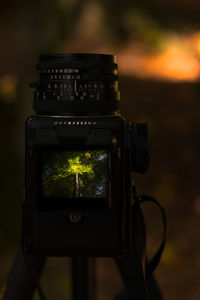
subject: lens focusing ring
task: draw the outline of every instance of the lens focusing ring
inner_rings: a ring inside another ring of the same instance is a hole
[[[51,54],[49,55],[41,55],[40,60],[36,67],[39,75],[39,81],[30,85],[34,88],[34,108],[37,113],[48,114],[79,114],[83,113],[88,114],[97,114],[99,113],[112,114],[119,109],[119,98],[117,68],[116,59],[113,55],[99,54]]]

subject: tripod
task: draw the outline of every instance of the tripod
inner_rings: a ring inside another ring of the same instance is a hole
[[[164,247],[166,235],[166,220],[163,208],[152,198],[148,196],[143,196],[143,201],[150,201],[154,200],[161,210],[165,229],[164,234],[164,238],[159,249],[149,264],[146,260],[146,239],[144,219],[141,211],[139,201],[136,201],[133,211],[133,247],[122,257],[114,258],[124,283],[125,288],[121,293],[114,298],[114,300],[163,300],[161,293],[153,275],[153,271],[159,262]],[[22,247],[20,247],[14,261],[7,281],[6,288],[3,300],[31,300],[33,296],[36,287],[36,283],[32,276],[30,271],[25,262]],[[95,259],[96,258],[80,257],[72,257],[72,268],[71,272],[73,285],[73,300],[96,300]],[[35,274],[39,278],[45,265],[46,257],[39,257],[35,255],[29,256],[29,261]],[[145,197],[151,198],[145,200]]]

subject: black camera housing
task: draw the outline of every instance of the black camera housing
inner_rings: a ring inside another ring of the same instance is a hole
[[[132,171],[144,173],[148,169],[149,161],[147,124],[139,124],[129,123],[120,115],[111,114],[103,115],[84,115],[76,114],[60,115],[62,102],[56,115],[40,114],[28,118],[26,124],[26,160],[25,201],[23,209],[23,242],[28,252],[46,256],[121,256],[131,247],[132,239],[132,208],[134,200],[132,190],[131,175]],[[44,157],[53,155],[53,153],[73,153],[74,151],[87,152],[104,151],[106,158],[106,166],[105,171],[106,175],[105,192],[103,197],[74,197],[47,196],[44,191],[43,181],[44,163]],[[44,109],[44,101],[36,100],[36,106]],[[56,106],[49,106],[50,111]]]

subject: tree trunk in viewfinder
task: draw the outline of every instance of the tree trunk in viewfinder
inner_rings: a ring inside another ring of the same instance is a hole
[[[78,198],[80,197],[80,191],[79,178],[78,174],[75,174],[75,197]]]

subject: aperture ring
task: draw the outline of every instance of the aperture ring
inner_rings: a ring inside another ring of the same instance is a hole
[[[57,92],[40,91],[36,90],[34,93],[34,99],[37,100],[42,100],[40,101],[46,100],[50,102],[55,100],[60,101],[65,101],[63,102],[69,101],[80,100],[83,102],[87,100],[88,99],[98,101],[104,101],[105,99],[108,101],[114,101],[112,100],[119,101],[120,99],[120,93],[118,92],[113,92],[93,93],[74,93],[73,91],[71,92]]]
[[[66,80],[58,81],[54,80],[50,81],[44,80],[46,81],[40,81],[32,84],[31,87],[34,88],[38,89],[49,90],[53,89],[54,91],[57,90],[63,91],[68,90],[74,89],[76,93],[76,91],[85,91],[93,90],[101,92],[108,91],[118,91],[118,81],[109,81],[111,82],[103,81],[94,81],[88,82],[82,81]]]

